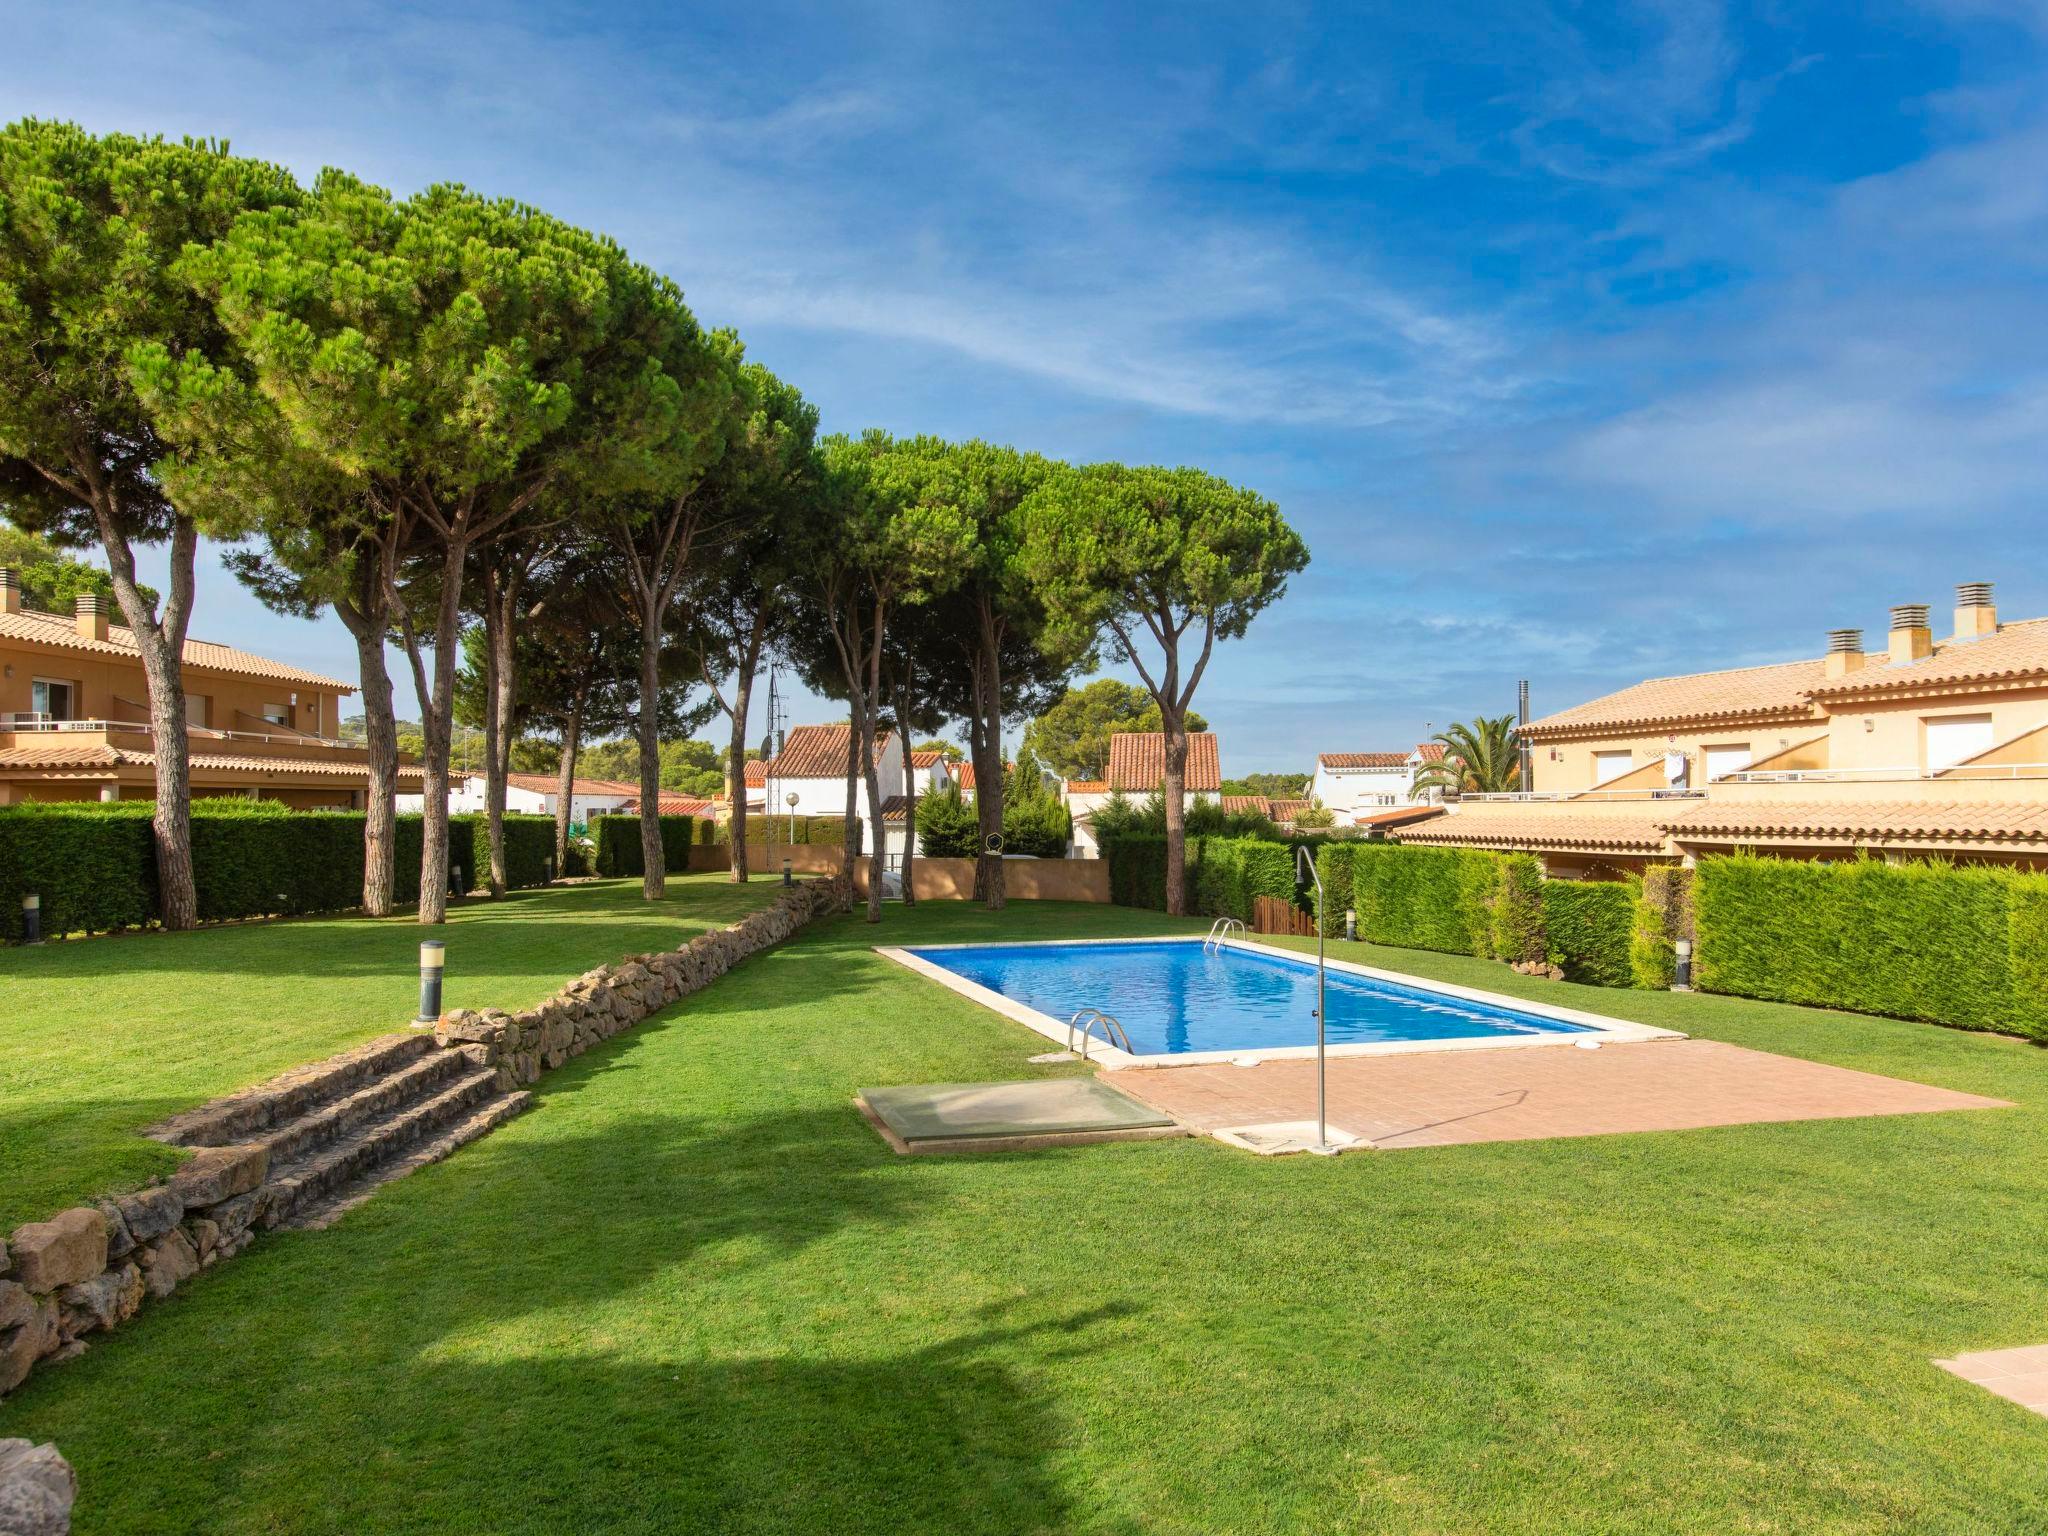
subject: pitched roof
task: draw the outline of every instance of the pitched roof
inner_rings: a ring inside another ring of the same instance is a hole
[[[1270,817],[1272,802],[1264,795],[1224,795],[1220,797],[1220,808],[1229,815],[1254,814]],[[1075,786],[1069,785],[1070,791]]]
[[[768,764],[762,782],[768,779],[845,779],[852,725],[796,726],[787,733],[780,753]],[[878,759],[885,750],[892,732],[882,731],[877,736],[875,748]]]
[[[1442,761],[1447,751],[1443,743],[1434,741],[1418,743],[1414,750],[1424,763]]]
[[[685,815],[700,816],[724,810],[723,801],[663,792],[658,796],[657,815]],[[618,813],[622,815],[638,816],[642,800],[637,795],[620,807]]]
[[[1950,640],[1936,643],[1931,656],[1915,662],[1865,666],[1838,679],[1825,680],[1812,690],[1816,699],[1838,699],[1879,693],[1892,694],[1922,691],[1950,691],[1958,685],[1973,683],[2001,683],[2048,678],[2048,619],[2003,623],[1996,632],[1974,640]]]
[[[39,743],[0,749],[0,770],[14,769],[91,775],[119,767],[155,768],[157,758],[153,751],[135,750],[94,743],[71,745]],[[250,773],[368,780],[368,764],[359,760],[323,761],[311,758],[253,756],[191,752],[188,761],[193,773]],[[419,765],[399,765],[396,776],[401,783],[424,783],[424,771]]]
[[[946,753],[938,749],[912,750],[910,757],[912,766],[916,768],[928,768],[937,764],[946,758]]]
[[[1825,662],[1814,659],[1763,666],[1652,679],[1536,720],[1518,730],[1524,738],[1569,737],[1612,731],[1727,719],[1796,719],[1821,717],[1807,696],[1824,678]]]
[[[1410,753],[1405,751],[1369,751],[1344,753],[1320,753],[1317,758],[1318,765],[1332,770],[1387,769],[1399,769],[1407,766]]]
[[[1282,822],[1290,821],[1302,811],[1310,808],[1313,802],[1307,799],[1271,799],[1268,803],[1268,813],[1274,820]]]
[[[140,664],[139,651],[130,628],[110,625],[104,641],[79,634],[74,618],[26,610],[12,614],[0,613],[0,640],[13,639],[91,654],[116,657]],[[181,653],[186,667],[352,693],[356,686],[224,645],[188,638]]]
[[[886,796],[881,803],[882,818],[886,822],[906,822],[908,817],[910,801],[908,797],[902,795]]]
[[[625,782],[577,778],[572,783],[572,796],[639,796],[639,786]],[[512,773],[507,775],[507,781],[510,785],[541,794],[557,794],[560,787],[559,775]]]
[[[1394,832],[1400,842],[1442,846],[1457,846],[1517,850],[1598,851],[1632,853],[1663,853],[1667,841],[1661,825],[1670,813],[1648,811],[1593,811],[1539,803],[1471,806]]]
[[[1778,842],[1810,842],[1868,846],[1887,844],[1961,846],[1984,844],[2048,846],[2048,802],[1873,800],[1857,802],[1799,802],[1709,801],[1680,813],[1666,814],[1661,823],[1680,841],[1739,841],[1748,838]]]
[[[1368,827],[1390,827],[1426,820],[1444,814],[1444,807],[1436,804],[1425,804],[1389,810],[1355,818],[1354,825]]]
[[[1111,735],[1107,781],[1116,791],[1148,793],[1163,787],[1165,738],[1162,732],[1118,733]],[[1184,789],[1188,792],[1214,792],[1220,789],[1221,779],[1217,738],[1213,732],[1189,732],[1187,756],[1184,772]]]
[[[744,767],[744,782],[747,787],[759,788],[765,785],[768,777],[768,765],[765,760],[756,758],[746,760]]]

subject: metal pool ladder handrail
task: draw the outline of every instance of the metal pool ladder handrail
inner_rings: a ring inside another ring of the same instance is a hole
[[[1074,1051],[1076,1031],[1078,1026],[1080,1041],[1080,1054],[1083,1060],[1087,1059],[1088,1042],[1099,1024],[1102,1029],[1101,1038],[1105,1044],[1129,1054],[1135,1055],[1129,1036],[1123,1025],[1114,1016],[1096,1008],[1084,1008],[1076,1012],[1069,1020],[1067,1050]]]
[[[1233,929],[1239,932],[1248,934],[1247,926],[1243,921],[1230,916],[1224,916],[1217,919],[1203,942],[1203,950],[1205,954],[1212,952],[1212,945],[1218,951],[1228,939]]]
[[[1306,845],[1297,845],[1296,856],[1297,870],[1304,870],[1316,888],[1317,970],[1317,1142],[1316,1151],[1326,1153],[1333,1151],[1328,1144],[1326,1122],[1326,967],[1324,953],[1324,889],[1314,858]]]

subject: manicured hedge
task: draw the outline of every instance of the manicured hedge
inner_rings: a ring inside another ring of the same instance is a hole
[[[1343,935],[1345,912],[1353,907],[1353,855],[1358,845],[1350,841],[1324,841],[1315,848],[1315,868],[1322,882],[1324,896],[1323,933],[1327,938]],[[1304,901],[1313,912],[1313,889],[1304,892]]]
[[[1166,839],[1162,836],[1139,833],[1131,833],[1104,840],[1101,854],[1109,866],[1111,901],[1120,905],[1165,911]]]
[[[598,875],[613,878],[639,876],[645,872],[641,838],[641,820],[636,816],[606,815],[592,819],[590,828],[595,847],[594,860]],[[679,873],[687,870],[695,818],[687,815],[659,816],[665,873]]]
[[[1249,838],[1204,837],[1189,840],[1188,881],[1193,893],[1192,910],[1208,916],[1232,916],[1248,924],[1252,921],[1254,897],[1270,896],[1293,904],[1296,898],[1293,848],[1285,844]],[[1161,842],[1162,887],[1164,846]]]
[[[145,927],[159,919],[151,801],[33,803],[0,808],[0,939],[20,938],[22,895],[38,894],[46,936]],[[194,881],[202,922],[352,909],[360,904],[365,814],[358,811],[298,811],[274,801],[234,799],[195,800],[191,816]],[[537,816],[507,816],[505,825],[509,884],[516,888],[542,885],[553,850],[553,820]],[[487,819],[478,814],[450,817],[450,864],[467,890],[480,883],[488,869]],[[417,902],[424,818],[416,814],[397,818],[395,900],[402,905]]]
[[[2048,950],[2042,907],[2048,904],[2048,876],[1992,868],[1954,867],[1936,862],[1890,865],[1870,859],[1825,864],[1738,854],[1701,861],[1695,877],[1696,983],[1704,990],[1926,1020],[1966,1028],[2012,1030],[2047,1039],[2040,964]]]
[[[1549,963],[1562,968],[1566,980],[1610,987],[1630,987],[1634,982],[1630,942],[1639,900],[1639,882],[1584,882],[1553,880],[1541,884],[1541,926],[1538,937]]]
[[[1372,942],[1487,957],[1494,951],[1493,899],[1502,879],[1504,860],[1500,855],[1478,851],[1369,843],[1353,845],[1353,903],[1358,913],[1360,936]]]
[[[1675,865],[1651,866],[1642,876],[1642,893],[1633,915],[1630,954],[1633,984],[1640,989],[1667,989],[1674,983],[1676,972],[1676,942],[1693,939],[1691,895],[1693,872]]]

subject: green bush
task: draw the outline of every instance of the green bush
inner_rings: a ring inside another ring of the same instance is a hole
[[[1063,802],[1048,793],[1021,800],[1006,800],[1002,820],[1004,852],[1043,858],[1060,858],[1065,856],[1072,826],[1071,816]],[[972,847],[979,848],[978,835]],[[955,786],[948,793],[958,794]]]
[[[1631,939],[1638,907],[1640,882],[1633,879],[1622,882],[1581,882],[1554,880],[1541,884],[1539,942],[1544,945],[1547,962],[1563,969],[1566,980],[1610,987],[1629,987],[1635,982],[1631,961]]]
[[[0,808],[0,938],[20,937],[22,895],[39,895],[44,934],[111,932],[159,921],[150,801],[32,803]],[[194,877],[200,919],[207,922],[352,909],[361,903],[364,814],[356,811],[296,811],[274,801],[236,799],[195,800],[191,818]],[[542,817],[507,817],[508,873],[514,886],[542,884],[553,845],[552,821]],[[424,819],[415,814],[398,818],[395,833],[395,902],[417,902]],[[469,877],[486,868],[486,819],[479,815],[450,818],[450,861]]]
[[[508,888],[530,888],[545,884],[547,867],[554,852],[554,819],[548,816],[507,813],[504,818],[505,857]],[[459,866],[470,890],[488,885],[489,857],[488,817],[477,812],[450,817],[451,865]]]
[[[1120,905],[1165,911],[1166,844],[1164,837],[1134,832],[1106,839],[1101,844],[1102,856],[1109,865],[1111,901]]]
[[[1325,937],[1341,936],[1344,931],[1344,913],[1354,905],[1353,882],[1353,856],[1358,845],[1349,841],[1325,841],[1317,845],[1315,851],[1315,868],[1322,882],[1325,906],[1322,928]],[[1311,891],[1303,893],[1306,900],[1313,900]]]
[[[1890,865],[1869,859],[1824,864],[1737,854],[1703,860],[1695,874],[1696,984],[1703,990],[1918,1019],[1967,1028],[2017,1030],[2048,1038],[2041,1020],[2042,905],[2048,876],[1990,868],[1958,868],[1936,862]]]
[[[980,846],[980,836],[975,807],[964,799],[957,783],[949,783],[943,790],[919,797],[916,814],[920,856],[931,858],[972,858],[977,856]]]
[[[1362,843],[1353,845],[1353,904],[1358,912],[1360,936],[1376,943],[1488,957],[1493,949],[1493,901],[1502,877],[1503,856],[1479,851]]]
[[[1490,903],[1488,939],[1491,957],[1510,962],[1529,962],[1546,958],[1546,889],[1540,861],[1528,853],[1512,853],[1499,856],[1498,879]]]
[[[606,815],[592,819],[591,832],[595,846],[594,861],[598,875],[610,878],[641,876],[645,871],[639,816]],[[686,872],[695,818],[686,815],[664,815],[659,818],[665,873]]]
[[[1633,983],[1637,988],[1668,989],[1676,976],[1676,941],[1693,938],[1691,906],[1692,871],[1675,866],[1663,865],[1647,868],[1642,878],[1642,893],[1633,917],[1630,954]]]
[[[1274,897],[1292,904],[1296,897],[1293,849],[1287,845],[1255,838],[1213,837],[1189,840],[1188,879],[1193,894],[1192,911],[1211,916],[1232,916],[1249,925],[1253,918],[1253,900],[1259,896]]]

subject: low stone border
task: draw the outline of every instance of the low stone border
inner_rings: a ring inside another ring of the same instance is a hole
[[[67,1536],[77,1486],[73,1470],[53,1445],[34,1446],[29,1440],[0,1438],[0,1536]]]
[[[0,1246],[0,1395],[13,1391],[40,1362],[82,1354],[89,1334],[116,1327],[134,1316],[148,1298],[167,1297],[184,1279],[248,1247],[267,1208],[269,1153],[263,1145],[200,1147],[165,1183],[18,1227]],[[517,1088],[721,976],[741,959],[784,940],[817,916],[846,907],[846,883],[835,876],[780,889],[770,905],[727,928],[701,934],[671,952],[635,956],[585,973],[535,1008],[521,1012],[459,1010],[443,1015],[434,1032],[441,1048],[484,1048],[502,1089]]]

